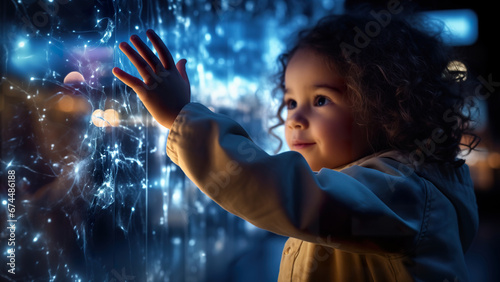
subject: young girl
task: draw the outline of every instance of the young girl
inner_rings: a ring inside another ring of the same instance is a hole
[[[135,35],[129,38],[139,53],[122,41],[120,48],[137,68],[143,80],[114,67],[114,74],[137,93],[148,110],[159,123],[170,129],[167,144],[167,154],[202,191],[225,209],[259,227],[290,238],[284,246],[278,281],[467,281],[468,277],[464,257],[478,227],[478,217],[472,183],[467,165],[457,157],[463,136],[469,133],[470,118],[466,109],[470,101],[463,92],[470,80],[448,67],[451,58],[437,35],[433,35],[417,22],[401,19],[395,9],[376,12],[325,17],[314,28],[301,32],[295,45],[280,58],[283,68],[280,78],[283,101],[278,117],[286,109],[285,136],[291,151],[271,156],[255,145],[242,127],[228,117],[212,112],[202,105],[190,102],[190,88],[183,58],[175,65],[170,53],[159,37],[151,29],[146,33],[158,53],[159,58]],[[476,142],[474,137],[467,145],[472,150]]]

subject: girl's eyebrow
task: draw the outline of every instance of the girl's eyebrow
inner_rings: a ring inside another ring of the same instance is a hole
[[[337,93],[341,93],[344,91],[341,89],[345,88],[345,85],[342,85],[341,87],[326,83],[318,83],[312,85],[311,88],[312,89],[314,90],[324,88],[332,91]],[[292,91],[288,88],[284,88],[284,95],[291,94]]]
[[[337,92],[343,92],[342,88],[337,86],[326,83],[321,83],[317,84],[314,84],[312,87],[313,89],[324,88]],[[343,84],[342,86],[344,86]]]

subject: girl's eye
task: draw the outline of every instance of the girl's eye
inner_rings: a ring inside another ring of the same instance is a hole
[[[324,96],[323,96],[320,95],[316,97],[315,101],[315,105],[318,106],[323,106],[328,104],[331,103],[330,99]]]
[[[290,100],[286,100],[285,103],[287,109],[294,109],[297,105],[296,101],[292,99],[288,99]]]

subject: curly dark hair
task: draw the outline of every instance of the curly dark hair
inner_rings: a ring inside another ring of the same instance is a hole
[[[274,93],[283,96],[285,72],[288,63],[297,50],[307,48],[315,51],[324,56],[328,63],[335,67],[344,77],[356,122],[364,127],[373,152],[392,149],[407,153],[429,162],[435,161],[457,165],[463,164],[465,160],[457,159],[458,154],[466,147],[469,154],[479,142],[479,137],[473,133],[472,118],[475,107],[473,98],[474,80],[466,71],[450,67],[450,62],[456,60],[453,48],[443,43],[441,30],[436,29],[435,24],[414,11],[410,13],[386,14],[383,20],[375,18],[373,9],[356,7],[356,12],[347,12],[341,15],[332,15],[324,17],[312,28],[300,31],[292,48],[279,56],[280,70],[277,74],[277,86]],[[273,130],[285,122],[280,115],[286,106],[282,103],[276,116],[280,122],[268,130],[274,135]],[[473,138],[463,138],[466,134]]]

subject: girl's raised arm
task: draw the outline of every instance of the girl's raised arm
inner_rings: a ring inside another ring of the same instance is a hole
[[[409,176],[395,174],[400,163],[386,159],[374,158],[373,163],[366,163],[366,167],[357,166],[347,169],[348,174],[325,168],[318,173],[313,172],[302,155],[296,152],[288,152],[271,156],[258,147],[239,124],[226,116],[214,113],[201,104],[191,103],[182,109],[168,135],[167,154],[202,191],[226,210],[261,228],[281,235],[355,252],[403,252],[416,244],[423,220],[426,200],[421,181],[415,173]],[[404,205],[399,201],[404,198]]]

